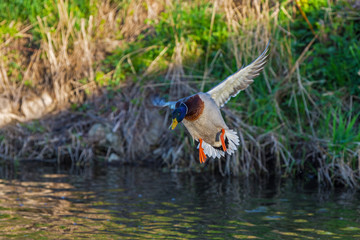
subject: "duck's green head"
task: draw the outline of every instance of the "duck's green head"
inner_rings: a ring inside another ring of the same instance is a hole
[[[182,121],[186,115],[188,110],[187,106],[183,103],[181,103],[180,106],[175,109],[172,113],[172,122],[171,129],[174,130],[178,123]]]

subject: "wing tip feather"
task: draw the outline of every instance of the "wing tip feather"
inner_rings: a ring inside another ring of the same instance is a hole
[[[265,64],[266,64],[269,57],[269,50],[271,39],[269,39],[265,49],[253,62],[246,66],[242,66],[240,69],[213,88],[208,92],[214,99],[216,103],[219,107],[223,107],[227,103],[231,97],[235,97],[240,91],[246,89],[250,84],[254,82],[253,78],[257,77],[264,68]],[[218,92],[223,91],[227,81],[231,81],[233,82],[238,81],[238,83],[232,83],[231,89],[225,89],[226,92],[225,95]],[[240,81],[236,79],[242,79]],[[246,71],[245,69],[249,67]]]

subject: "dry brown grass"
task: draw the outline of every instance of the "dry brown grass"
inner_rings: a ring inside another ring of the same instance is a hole
[[[43,37],[38,48],[29,48],[23,47],[30,42],[32,36],[28,33],[32,26],[23,26],[17,24],[18,33],[14,37],[6,36],[0,48],[0,54],[8,56],[6,60],[0,59],[1,79],[0,93],[4,99],[4,105],[11,103],[11,108],[2,111],[6,123],[13,120],[28,121],[39,117],[39,113],[41,109],[41,116],[51,112],[64,110],[74,103],[80,104],[90,96],[102,92],[101,87],[95,81],[95,74],[106,55],[122,43],[115,39],[120,27],[127,40],[131,41],[148,25],[144,23],[146,18],[154,18],[162,9],[161,1],[147,1],[147,11],[140,0],[131,3],[128,9],[120,9],[109,1],[101,1],[97,7],[99,13],[86,19],[80,19],[80,28],[74,27],[78,20],[68,10],[67,1],[59,0],[57,5],[59,20],[55,26],[49,26],[47,19],[38,17],[38,22],[40,33]],[[81,123],[71,121],[78,118],[66,111],[57,117],[41,121],[39,126],[43,126],[44,130],[36,133],[32,132],[31,123],[29,128],[24,125],[14,125],[3,129],[3,134],[7,136],[6,140],[2,142],[1,156],[6,159],[32,160],[49,159],[61,159],[65,156],[70,158],[74,162],[92,157],[92,151],[80,144],[79,136],[88,131],[90,124],[97,121],[87,121],[81,117]],[[141,119],[132,114],[139,109],[131,105],[125,116],[126,121],[121,117],[125,114],[121,111],[118,116],[111,115],[107,121],[116,125],[116,131],[121,124],[127,144],[132,147],[138,139],[132,135],[132,130]],[[31,109],[38,96],[44,92],[51,96],[51,104],[44,103],[44,99],[39,98],[40,106],[36,113]],[[10,73],[9,68],[11,61],[26,67]],[[48,121],[52,122],[68,129],[61,129],[59,136],[55,136],[58,130],[54,129]],[[126,101],[130,101],[129,97],[138,98],[138,88],[133,88]],[[128,147],[126,153],[131,157],[135,157],[135,150]],[[24,76],[20,81],[13,81],[18,74]],[[51,139],[49,143],[43,139]],[[63,147],[59,142],[66,143]],[[13,54],[13,49],[18,50]]]
[[[87,94],[96,93],[98,87],[95,81],[95,74],[106,54],[115,49],[120,43],[116,40],[115,35],[119,27],[118,20],[120,16],[117,7],[112,5],[109,1],[100,1],[98,8],[99,12],[95,17],[91,16],[87,19],[76,19],[68,10],[67,1],[59,0],[57,6],[59,20],[55,26],[49,26],[47,19],[38,17],[38,28],[42,38],[38,47],[34,45],[32,48],[27,47],[32,37],[29,33],[33,26],[24,26],[17,24],[18,33],[14,37],[6,36],[0,48],[0,54],[8,58],[1,60],[0,94],[5,98],[11,100],[13,105],[12,113],[19,116],[22,121],[34,118],[22,112],[22,101],[36,98],[39,94],[46,92],[51,96],[57,109],[65,109],[71,103],[78,103],[83,101]],[[11,66],[14,62],[21,67],[13,71]],[[53,108],[45,109],[43,114],[50,112]],[[75,27],[76,22],[81,27]],[[17,79],[20,74],[21,79]]]

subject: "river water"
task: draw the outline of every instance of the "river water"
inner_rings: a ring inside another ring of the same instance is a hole
[[[133,167],[97,167],[78,170],[61,170],[55,167],[29,164],[14,169],[4,166],[0,166],[0,239],[144,239],[160,238],[177,239],[339,239],[360,239],[360,194],[350,190],[326,190],[314,187],[310,184],[303,184],[286,181],[279,183],[269,180],[265,182],[257,182],[236,178],[222,178],[208,174],[165,173],[157,169]]]

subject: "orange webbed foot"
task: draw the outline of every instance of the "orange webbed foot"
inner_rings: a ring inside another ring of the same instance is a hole
[[[206,159],[206,156],[202,147],[202,143],[203,141],[200,137],[199,142],[200,140],[199,151],[199,159],[200,163],[205,163]]]
[[[227,150],[224,137],[225,133],[225,130],[223,129],[220,131],[222,132],[220,136],[221,141],[223,150],[225,153]]]

